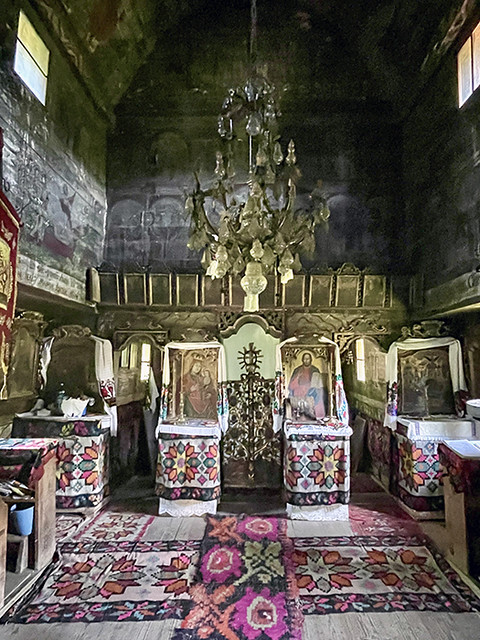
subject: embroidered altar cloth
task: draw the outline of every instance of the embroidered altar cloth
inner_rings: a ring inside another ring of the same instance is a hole
[[[439,459],[442,471],[448,475],[453,489],[457,493],[461,493],[474,494],[478,496],[480,492],[480,441],[447,441],[439,444],[438,449]]]
[[[444,504],[443,498],[442,471],[440,465],[438,451],[439,444],[446,439],[466,439],[475,438],[477,428],[474,421],[449,419],[442,420],[438,418],[432,421],[426,420],[418,420],[402,417],[398,417],[396,425],[396,429],[393,433],[392,470],[391,489],[407,507],[417,512],[430,513],[443,510]]]
[[[56,509],[72,509],[99,508],[109,494],[109,463],[110,415],[85,416],[80,418],[71,418],[54,416],[40,417],[27,413],[17,415],[14,419],[12,434],[21,437],[55,437],[58,441],[57,454]]]
[[[220,446],[221,430],[218,424],[213,421],[199,420],[178,423],[162,423],[158,428],[158,459],[156,473],[156,493],[160,496],[159,512],[177,516],[201,515],[205,513],[216,513],[218,499],[221,493],[220,454]]]
[[[419,420],[414,418],[400,417],[397,420],[397,427],[405,436],[414,441],[419,440],[429,440],[439,442],[449,439],[457,438],[464,439],[475,438],[477,435],[477,427],[474,421],[448,418],[441,419],[438,417],[432,420]]]
[[[348,505],[350,498],[350,436],[353,430],[334,418],[330,418],[311,424],[296,423],[288,421],[284,424],[285,446],[284,480],[287,503],[287,514],[295,519],[318,520],[348,520]]]

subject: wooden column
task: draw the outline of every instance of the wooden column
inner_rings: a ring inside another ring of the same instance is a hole
[[[35,569],[40,569],[44,567],[51,561],[56,547],[55,530],[55,520],[56,516],[55,505],[56,477],[56,458],[52,457],[44,466],[44,473],[41,479],[35,482],[35,507],[33,541],[33,564]]]
[[[0,609],[1,609],[4,601],[5,593],[6,567],[7,532],[8,520],[8,507],[0,498]]]
[[[449,543],[449,553],[452,560],[459,569],[468,575],[469,572],[467,523],[466,519],[465,498],[465,493],[456,493],[453,488],[449,476],[444,476],[443,480],[445,509],[445,520]]]

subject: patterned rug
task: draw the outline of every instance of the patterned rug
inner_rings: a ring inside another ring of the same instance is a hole
[[[57,514],[56,519],[56,537],[57,543],[61,543],[74,537],[77,533],[81,526],[85,523],[85,519],[82,514],[70,514]]]
[[[425,539],[400,536],[354,536],[344,537],[294,539],[295,546],[294,559],[296,577],[303,614],[328,614],[350,612],[425,611],[458,612],[480,611],[480,601],[451,568],[441,555]]]
[[[243,516],[227,516],[223,517],[208,517],[206,533],[202,543],[200,564],[196,582],[190,589],[193,607],[174,635],[174,640],[301,640],[302,617],[296,600],[297,592],[292,563],[293,543],[286,535],[286,520],[273,517]]]
[[[111,540],[122,541],[136,541],[141,540],[148,528],[155,520],[155,516],[143,514],[130,513],[106,511],[102,511],[95,516],[78,529],[72,538],[78,540],[102,540],[107,541]]]
[[[355,534],[362,535],[384,535],[401,533],[416,536],[422,536],[422,531],[420,525],[397,504],[392,497],[385,494],[380,500],[376,500],[368,504],[362,503],[356,503],[357,499],[354,495],[352,502],[349,506],[349,519],[352,530]]]
[[[151,516],[108,512],[88,522],[75,536],[59,544],[60,559],[26,597],[1,621],[22,623],[132,621],[175,619],[179,621],[172,640],[301,640],[302,616],[356,612],[426,611],[459,613],[480,611],[480,601],[425,538],[411,535],[365,535],[305,538],[287,538],[287,519],[273,517],[243,516],[208,517],[205,535],[202,541],[149,541],[142,539]]]
[[[158,620],[172,618],[183,619],[191,606],[187,592],[198,562],[198,551],[201,541],[135,542],[93,542],[88,540],[65,542],[61,548],[61,561],[48,573],[23,605],[6,621],[21,623],[131,621]]]

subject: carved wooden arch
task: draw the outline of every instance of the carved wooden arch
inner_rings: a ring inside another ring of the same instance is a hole
[[[133,343],[139,340],[149,342],[152,346],[154,348],[162,350],[164,345],[168,342],[168,332],[164,330],[158,331],[138,330],[140,331],[115,331],[113,335],[113,346],[116,351],[121,351],[129,347]]]
[[[254,314],[235,314],[231,319],[231,323],[226,322],[220,329],[220,336],[224,339],[236,334],[243,325],[253,323],[258,325],[270,336],[281,339],[283,336],[283,330],[279,326],[278,318],[270,318],[266,315]]]
[[[360,339],[363,339],[370,342],[379,348],[380,352],[387,353],[388,349],[383,346],[380,340],[384,335],[354,334],[336,334],[334,336],[334,340],[338,345],[342,356],[347,353],[352,349],[354,342]]]

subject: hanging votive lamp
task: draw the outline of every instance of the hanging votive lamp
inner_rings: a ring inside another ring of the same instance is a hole
[[[245,293],[244,306],[244,311],[249,312],[257,312],[259,309],[259,294],[263,292],[267,285],[267,279],[264,275],[261,263],[252,261],[247,263],[245,274],[240,281],[240,285]]]

